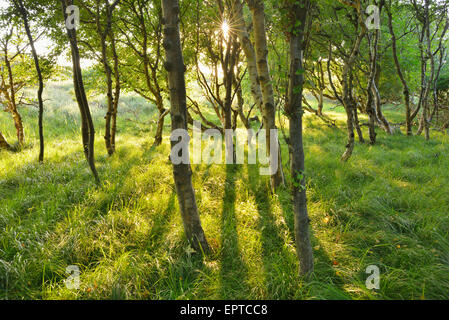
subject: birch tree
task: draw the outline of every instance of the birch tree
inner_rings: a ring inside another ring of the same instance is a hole
[[[170,95],[172,131],[180,129],[187,130],[187,104],[185,76],[186,67],[184,63],[179,26],[179,15],[180,9],[178,0],[162,0],[164,45],[166,56],[165,67],[168,73],[168,78]],[[192,182],[192,172],[190,164],[173,164],[174,177],[179,204],[183,221],[186,236],[192,246],[196,250],[209,251],[209,247],[201,224],[194,190]],[[189,159],[189,152],[187,147],[181,152],[188,152],[183,157]],[[180,141],[172,141],[172,149],[176,144]]]
[[[13,0],[13,4],[20,15],[22,19],[29,43],[34,62],[38,80],[38,89],[37,93],[39,114],[38,112],[38,125],[40,146],[39,157],[39,162],[43,162],[44,158],[44,143],[43,120],[44,107],[43,104],[43,98],[44,82],[41,68],[38,55],[35,46],[35,40],[32,33],[30,26],[29,11],[25,6],[22,0]]]
[[[269,151],[271,148],[271,130],[276,128],[276,115],[274,93],[273,86],[268,61],[268,51],[265,16],[265,8],[263,0],[247,0],[248,5],[252,13],[252,18],[254,33],[258,79],[261,87],[263,106],[263,121],[266,133],[267,147]],[[271,185],[273,190],[284,184],[284,177],[282,167],[281,149],[279,148],[278,154],[273,154],[269,152],[270,161],[272,169],[277,157],[277,162],[279,163],[278,170],[271,172]]]
[[[288,10],[289,22],[290,67],[289,78],[289,87],[287,97],[286,112],[289,119],[289,143],[291,163],[291,174],[293,181],[292,188],[293,208],[294,212],[295,230],[296,248],[300,264],[299,273],[304,276],[310,275],[313,271],[314,266],[313,257],[313,252],[310,241],[309,228],[310,221],[308,216],[305,177],[305,158],[303,142],[303,117],[304,111],[302,106],[304,79],[304,38],[305,28],[310,2],[309,0],[285,0],[285,5]]]
[[[82,73],[76,28],[76,25],[69,25],[68,20],[74,17],[69,17],[69,14],[73,5],[73,0],[59,0],[61,1],[64,18],[66,22],[66,28],[67,34],[70,44],[73,69],[73,80],[76,98],[81,115],[82,133],[82,137],[84,153],[95,179],[98,184],[100,181],[99,176],[95,164],[94,152],[95,132],[94,126],[85,90]]]

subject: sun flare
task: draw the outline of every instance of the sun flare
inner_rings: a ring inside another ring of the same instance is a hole
[[[229,23],[225,20],[222,24],[222,27],[221,27],[223,35],[226,37],[228,36],[230,31],[230,27]]]

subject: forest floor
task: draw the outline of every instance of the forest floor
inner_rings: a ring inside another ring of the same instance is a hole
[[[259,176],[257,166],[193,165],[194,183],[203,226],[214,253],[206,257],[191,253],[185,241],[174,188],[169,154],[168,129],[162,147],[152,148],[155,124],[149,124],[154,110],[140,98],[129,96],[123,98],[120,108],[117,153],[111,158],[107,157],[103,137],[103,120],[105,109],[91,102],[97,128],[96,157],[102,185],[96,186],[86,164],[82,151],[77,108],[71,97],[67,84],[53,85],[46,108],[46,162],[42,165],[37,164],[38,148],[36,129],[36,109],[22,108],[28,144],[19,153],[0,151],[0,299],[449,299],[449,136],[432,131],[432,139],[427,143],[423,137],[388,136],[379,130],[378,143],[374,146],[357,143],[354,154],[347,164],[339,161],[345,147],[345,117],[341,108],[326,107],[326,112],[338,120],[338,128],[328,127],[313,115],[305,118],[305,139],[308,195],[315,260],[315,272],[310,282],[303,282],[297,275],[298,266],[293,237],[293,219],[288,189],[270,195],[268,178]],[[78,265],[81,271],[81,286],[79,290],[68,290],[64,284],[68,265]],[[381,273],[380,290],[368,290],[365,285],[368,265],[378,265]],[[12,121],[7,113],[0,113],[0,126],[9,141],[14,142]],[[392,122],[400,122],[402,112],[391,106],[386,108],[386,115]],[[283,154],[287,177],[288,154],[284,145]]]

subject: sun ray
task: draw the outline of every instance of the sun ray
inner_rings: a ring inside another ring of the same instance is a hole
[[[231,28],[227,20],[224,20],[221,27],[222,32],[225,38],[227,38],[228,37],[231,30]]]

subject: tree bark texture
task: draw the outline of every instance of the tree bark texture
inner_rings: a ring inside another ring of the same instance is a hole
[[[163,20],[164,46],[166,53],[166,58],[165,67],[168,73],[171,109],[172,131],[179,129],[187,130],[187,104],[185,76],[186,68],[184,64],[180,35],[179,24],[179,13],[180,9],[178,0],[162,0]],[[181,164],[177,165],[173,165],[175,184],[186,236],[194,249],[197,250],[209,251],[209,247],[202,227],[196,201],[195,193],[192,182],[192,173],[190,164]],[[172,147],[178,142],[172,142]]]

